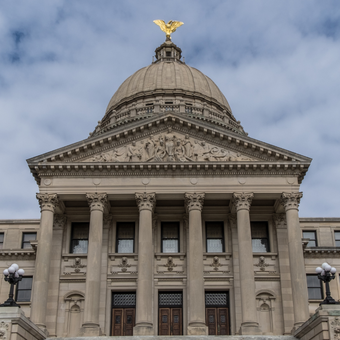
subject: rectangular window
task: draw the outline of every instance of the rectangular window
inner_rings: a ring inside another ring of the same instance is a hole
[[[133,222],[118,222],[117,225],[117,233],[116,252],[119,253],[134,253],[134,243],[135,227],[135,223]]]
[[[321,281],[319,280],[317,275],[307,275],[307,280],[308,294],[308,298],[311,300],[319,300],[323,299],[323,293]]]
[[[222,222],[206,222],[206,246],[207,252],[219,253],[224,252],[224,223]]]
[[[252,246],[253,252],[257,253],[258,252],[270,252],[269,242],[268,227],[268,223],[266,222],[251,222],[251,226]]]
[[[179,251],[179,222],[163,222],[161,226],[162,229],[161,233],[162,243],[162,253],[178,253]]]
[[[336,247],[340,247],[340,231],[336,231],[334,232],[335,236],[335,245]]]
[[[22,244],[22,249],[32,249],[32,245],[31,247],[30,241],[36,240],[36,237],[37,233],[35,232],[25,232],[23,233]]]
[[[4,241],[4,233],[0,233],[0,249],[3,249]]]
[[[72,223],[71,237],[70,248],[70,253],[79,254],[86,254],[88,251],[89,226],[89,222],[76,222]]]
[[[18,302],[30,302],[31,298],[32,285],[33,277],[32,277],[27,276],[23,277],[21,281],[18,282],[16,292],[16,299],[14,299]]]
[[[303,231],[303,238],[308,238],[309,240],[307,247],[316,247],[317,245],[316,231]]]

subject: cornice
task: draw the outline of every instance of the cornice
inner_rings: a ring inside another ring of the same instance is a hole
[[[340,247],[314,247],[312,248],[304,248],[304,257],[316,258],[331,257],[336,257],[336,258],[340,257]]]

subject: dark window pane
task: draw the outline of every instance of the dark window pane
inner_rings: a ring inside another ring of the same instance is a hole
[[[32,248],[30,242],[31,241],[36,240],[36,232],[32,233],[23,233],[22,246],[23,249],[28,249]]]
[[[318,279],[317,275],[307,275],[307,279],[308,295],[309,299],[315,300],[315,299],[319,300],[323,298],[321,281]]]
[[[251,226],[252,244],[253,252],[268,252],[270,251],[269,242],[268,227],[268,223],[266,222],[251,222]]]
[[[71,253],[80,254],[86,254],[88,251],[88,247],[89,227],[89,223],[72,223],[72,233],[71,231],[72,237],[70,247],[70,251]]]
[[[32,282],[33,278],[31,277],[23,277],[21,281],[18,282],[17,287],[16,297],[16,301],[21,302],[29,302],[31,298]]]
[[[3,242],[4,240],[4,233],[0,233],[0,242]]]
[[[207,238],[211,238],[215,239],[219,238],[223,238],[223,225],[219,222],[216,223],[212,222],[208,222],[207,225]]]
[[[168,321],[167,322],[168,318],[167,315],[163,315],[162,318],[162,323],[167,323]]]
[[[206,238],[207,252],[223,252],[224,250],[224,235],[223,231],[224,227],[224,223],[222,222],[206,222]]]
[[[118,226],[117,237],[120,239],[133,239],[134,237],[134,224],[132,225],[129,223],[125,224],[125,223],[123,224],[119,224]]]
[[[336,240],[336,241],[335,244],[336,242],[336,247],[340,247],[340,240]]]
[[[32,288],[32,284],[33,278],[31,277],[23,277],[21,281],[18,282],[18,288],[21,289],[27,289],[31,290]]]
[[[135,227],[135,223],[133,222],[118,222],[117,225],[117,231],[116,252],[119,253],[133,253],[134,251],[134,243]]]
[[[307,238],[310,239],[307,245],[307,247],[315,247],[317,246],[316,237],[316,232],[314,231],[303,231],[303,238]]]
[[[340,231],[336,231],[334,232],[335,238],[335,245],[336,247],[340,247]]]
[[[165,253],[178,253],[179,251],[179,223],[177,222],[163,222],[162,225],[162,252]]]

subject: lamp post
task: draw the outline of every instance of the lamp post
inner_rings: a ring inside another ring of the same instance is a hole
[[[14,294],[14,287],[18,282],[22,280],[22,276],[24,275],[24,270],[18,268],[20,267],[16,264],[12,264],[9,268],[4,270],[3,273],[5,277],[4,278],[5,281],[9,282],[10,286],[10,290],[9,297],[4,303],[0,305],[0,307],[20,307],[14,300],[13,298]]]
[[[335,278],[336,268],[332,267],[327,263],[325,263],[327,262],[323,263],[321,267],[316,267],[316,272],[318,275],[319,280],[325,282],[326,290],[326,298],[320,304],[320,305],[325,304],[339,304],[339,302],[336,302],[331,296],[329,285],[330,281]]]

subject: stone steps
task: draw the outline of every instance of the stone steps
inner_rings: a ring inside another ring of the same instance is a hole
[[[47,338],[46,340],[91,340],[152,340],[296,340],[298,339],[292,336],[274,335],[247,335],[241,336],[231,335],[229,336],[118,336],[112,337],[108,336],[92,337],[76,337],[64,338],[60,337],[52,338]]]

